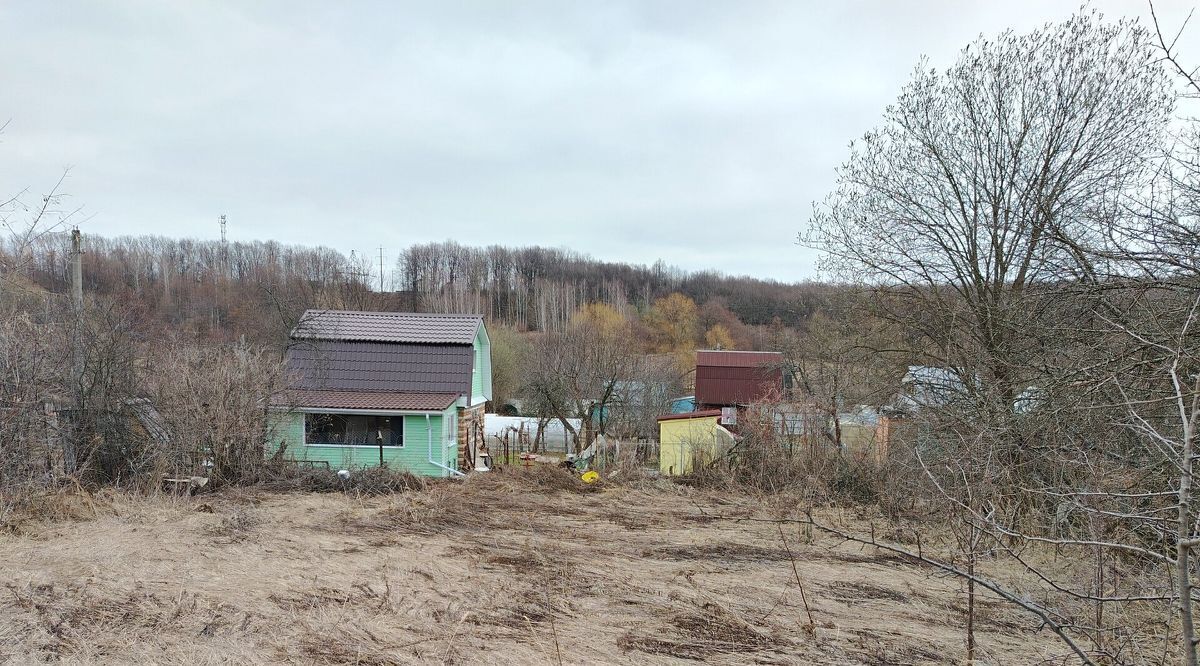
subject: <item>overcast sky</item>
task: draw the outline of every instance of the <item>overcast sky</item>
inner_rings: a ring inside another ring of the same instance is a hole
[[[976,35],[1060,20],[1079,7],[1078,0],[874,2],[710,2],[604,1],[371,3],[229,2],[56,2],[7,0],[0,5],[0,120],[12,119],[0,140],[0,194],[46,190],[70,166],[66,191],[86,215],[83,232],[105,235],[140,234],[217,238],[219,214],[228,215],[230,239],[323,245],[375,255],[382,244],[389,264],[409,244],[450,239],[469,245],[541,245],[573,248],[601,259],[647,263],[659,258],[687,270],[710,269],[789,281],[813,276],[813,254],[793,244],[815,201],[828,193],[849,141],[875,125],[923,53],[942,68]],[[1106,15],[1148,16],[1145,2],[1093,1]],[[1193,4],[1158,1],[1160,19],[1177,26]],[[1200,63],[1199,24],[1189,33],[1184,55]]]

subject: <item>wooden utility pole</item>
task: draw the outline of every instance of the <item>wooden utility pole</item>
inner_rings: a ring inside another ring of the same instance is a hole
[[[220,229],[221,257],[221,277],[226,278],[231,277],[231,269],[229,257],[229,250],[227,238],[227,216],[223,214],[218,217]]]
[[[71,233],[70,269],[71,273],[71,319],[72,341],[72,385],[74,416],[71,431],[64,440],[64,471],[68,474],[75,473],[77,466],[76,440],[80,431],[79,426],[83,416],[84,405],[83,384],[84,366],[83,329],[82,246],[80,229],[74,228]]]
[[[79,228],[73,228],[71,234],[71,252],[70,256],[71,272],[71,285],[72,305],[76,313],[76,317],[78,320],[78,312],[82,310],[82,264],[81,257],[82,253],[81,244],[81,234]]]
[[[168,252],[164,250],[159,261],[160,265],[160,272],[163,289],[163,304],[168,307],[171,302],[171,289],[170,285],[171,277],[171,269]]]

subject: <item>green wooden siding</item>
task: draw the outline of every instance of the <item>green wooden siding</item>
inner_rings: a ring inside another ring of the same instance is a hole
[[[490,342],[482,325],[476,335],[473,345],[474,356],[473,363],[471,398],[470,404],[474,405],[487,400],[491,398]]]
[[[474,404],[484,399],[484,341],[482,341],[482,335],[476,332],[474,348],[475,350],[475,364],[470,373],[470,403]]]
[[[428,416],[428,422],[425,414],[403,415],[404,443],[402,447],[384,447],[384,460],[389,468],[406,470],[415,474],[427,476],[448,476],[448,472],[429,462],[431,441],[433,460],[457,470],[458,452],[454,432],[445,432],[443,425],[452,420],[455,408],[452,406],[442,413]],[[286,444],[285,459],[328,462],[332,470],[370,467],[379,465],[379,448],[374,446],[305,445],[304,412],[277,412],[272,414],[266,451],[268,456],[274,455],[282,443]]]

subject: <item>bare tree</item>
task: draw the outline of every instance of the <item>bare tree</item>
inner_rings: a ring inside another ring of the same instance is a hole
[[[631,378],[636,356],[630,347],[627,323],[598,320],[594,317],[576,317],[563,333],[545,333],[534,345],[526,386],[534,401],[535,410],[559,420],[575,444],[577,452],[588,443],[594,420],[598,422],[600,433],[604,434],[604,420],[600,417],[616,396],[619,382]],[[581,418],[584,432],[578,432],[568,419]]]
[[[892,398],[887,388],[897,385],[895,368],[885,352],[895,346],[890,327],[870,315],[869,305],[856,298],[848,298],[814,314],[806,323],[805,328],[786,346],[785,354],[796,381],[796,398],[806,403],[824,422],[818,433],[837,451],[842,450],[841,415],[859,405],[880,406]]]
[[[81,207],[72,208],[67,203],[68,195],[62,190],[70,171],[65,169],[52,187],[40,196],[33,197],[28,189],[12,194],[6,199],[0,199],[0,226],[7,234],[0,259],[0,278],[11,281],[18,275],[28,278],[26,274],[35,262],[33,251],[38,242],[72,222],[82,211]],[[8,123],[0,124],[0,135],[4,131]]]
[[[809,242],[823,249],[830,274],[872,287],[874,311],[898,328],[896,352],[945,379],[940,393],[913,411],[913,451],[943,516],[956,525],[957,547],[967,564],[949,568],[973,584],[984,584],[976,569],[982,555],[1012,557],[1048,592],[1043,602],[1022,606],[1038,615],[1087,663],[1096,655],[1120,661],[1131,648],[1106,642],[1122,633],[1104,624],[1103,604],[1160,604],[1174,600],[1184,629],[1182,657],[1192,664],[1190,560],[1185,559],[1196,513],[1181,494],[1190,485],[1187,410],[1167,421],[1163,404],[1190,405],[1187,382],[1161,382],[1181,348],[1168,331],[1188,330],[1178,295],[1151,291],[1131,267],[1152,263],[1178,281],[1178,268],[1164,268],[1162,247],[1174,241],[1182,265],[1195,241],[1160,224],[1161,235],[1147,234],[1146,193],[1155,194],[1176,93],[1156,51],[1156,34],[1129,21],[1107,23],[1096,13],[1085,13],[1028,35],[1005,34],[970,44],[953,67],[943,72],[920,67],[878,129],[865,136],[839,174],[838,188],[814,215]],[[1075,556],[1080,566],[1051,572],[1023,550],[1037,544],[1054,546]],[[1129,568],[1126,582],[1092,585],[1076,577],[1094,555],[1098,581],[1108,563]],[[1174,567],[1175,590],[1140,590],[1163,565]],[[989,580],[984,586],[1012,601],[1024,594],[1007,584]],[[1149,238],[1133,247],[1137,254],[1118,252],[1120,236]],[[1153,199],[1161,211],[1180,198]],[[1166,303],[1170,316],[1150,318]],[[1094,623],[1083,617],[1083,605],[1094,611]]]
[[[897,101],[886,110],[883,124],[863,137],[840,170],[837,189],[815,213],[806,242],[825,251],[824,268],[830,275],[876,287],[878,311],[906,329],[910,353],[933,365],[964,369],[964,383],[979,386],[978,394],[1003,413],[1029,381],[1029,359],[1042,349],[1046,319],[1061,299],[1060,281],[1090,274],[1083,250],[1099,242],[1093,219],[1116,208],[1119,195],[1140,183],[1151,155],[1159,146],[1172,109],[1172,95],[1154,54],[1151,33],[1129,21],[1106,23],[1095,12],[1023,36],[1010,32],[970,44],[953,67],[941,72],[921,64]]]
[[[278,441],[270,430],[267,416],[272,397],[281,386],[282,368],[277,356],[266,349],[250,345],[206,346],[178,340],[156,350],[152,357],[153,371],[148,381],[148,394],[171,434],[170,444],[158,451],[155,461],[161,473],[210,476],[217,482],[232,483],[254,478],[264,461],[264,445],[268,440]]]

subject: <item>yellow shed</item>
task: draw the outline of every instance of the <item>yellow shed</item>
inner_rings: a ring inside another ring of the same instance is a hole
[[[660,450],[660,473],[664,475],[675,475],[689,473],[713,460],[728,450],[734,444],[734,435],[719,424],[720,409],[687,413],[658,417]]]

